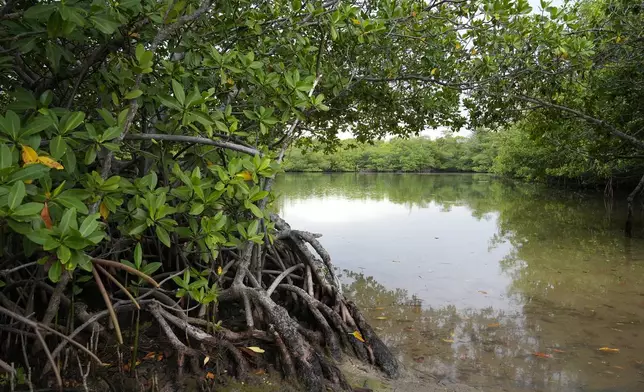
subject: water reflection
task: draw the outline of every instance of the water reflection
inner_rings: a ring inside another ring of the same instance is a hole
[[[360,175],[288,174],[278,181],[281,213],[293,226],[324,233],[323,241],[342,270],[348,294],[369,311],[367,315],[409,367],[442,380],[466,382],[490,391],[644,391],[644,332],[641,325],[644,315],[644,242],[640,237],[626,242],[620,232],[623,207],[590,195],[555,192],[538,187],[509,183],[482,175]],[[600,347],[618,348],[620,353],[601,353]]]

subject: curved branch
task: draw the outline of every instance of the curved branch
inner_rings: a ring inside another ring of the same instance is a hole
[[[286,277],[291,273],[296,270],[301,268],[304,267],[304,263],[300,263],[287,269],[280,274],[273,282],[267,291],[267,295],[270,296],[285,277]]]

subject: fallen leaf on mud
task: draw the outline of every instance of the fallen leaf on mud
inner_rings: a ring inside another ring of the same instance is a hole
[[[500,327],[500,323],[496,322],[498,323],[492,323],[487,325],[488,328],[496,328]]]
[[[158,354],[157,359],[157,361],[162,361],[164,357],[164,355],[162,354]]]
[[[545,358],[547,359],[552,358],[552,355],[540,352],[534,352],[533,355],[540,358]]]
[[[412,327],[407,327],[403,329],[405,330],[404,331],[408,332],[412,332],[416,330]]]
[[[211,372],[207,372],[205,378],[211,380],[215,379],[215,374]]]
[[[597,350],[599,351],[609,353],[619,353],[620,350],[616,348],[602,347]]]
[[[558,349],[552,349],[553,352],[558,353],[565,353],[566,351]]]
[[[375,307],[374,310],[385,310],[385,307]]]
[[[258,375],[262,375],[266,374],[266,373],[265,369],[256,369],[258,370],[254,371],[254,374]]]
[[[265,352],[265,350],[264,350],[259,347],[255,346],[250,346],[252,347],[245,347],[248,349],[256,353],[260,353],[261,354]]]
[[[145,360],[155,358],[156,356],[156,352],[148,352],[144,357],[143,359]]]
[[[450,343],[454,343],[454,340],[452,339],[442,339],[443,342]]]
[[[374,318],[377,320],[386,320],[389,318],[385,316],[379,316]]]
[[[110,363],[102,363],[102,366],[105,367],[110,367],[113,365]]]
[[[479,293],[486,295],[489,294],[487,292],[482,290],[478,290]]]
[[[613,365],[613,368],[621,370],[625,369],[624,368],[620,366],[615,365],[614,367]]]
[[[360,341],[364,343],[365,341],[363,337],[359,331],[355,331],[350,334]]]
[[[423,356],[418,357],[414,358],[414,361],[418,363],[423,363],[425,359]]]
[[[210,358],[211,357],[206,356],[203,361],[203,364],[204,366],[209,362]]]

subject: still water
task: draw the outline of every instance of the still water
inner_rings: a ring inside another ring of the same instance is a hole
[[[293,227],[324,234],[321,239],[341,272],[347,295],[363,307],[372,324],[408,368],[440,382],[461,382],[489,391],[529,391],[562,392],[595,391],[644,392],[644,242],[641,231],[629,241],[622,234],[624,211],[620,203],[605,201],[602,195],[563,192],[526,184],[508,182],[487,175],[345,174],[287,174],[279,179],[276,190],[281,194],[280,213]]]

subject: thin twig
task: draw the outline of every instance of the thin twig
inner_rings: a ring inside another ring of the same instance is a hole
[[[124,270],[130,273],[140,277],[147,281],[155,287],[159,287],[159,285],[153,278],[146,274],[133,268],[121,263],[115,261],[96,258],[92,258],[91,261],[95,264],[99,264],[103,266],[111,267]]]
[[[100,291],[108,311],[113,323],[118,343],[122,345],[123,344],[123,340],[120,327],[119,322],[108,294],[96,269],[95,268],[91,270],[99,290]]]
[[[136,307],[137,309],[141,309],[138,303],[126,287],[125,287],[114,277],[102,267],[96,263],[95,267],[101,272],[111,281],[116,285],[118,286],[120,290],[124,292],[133,303]]]

